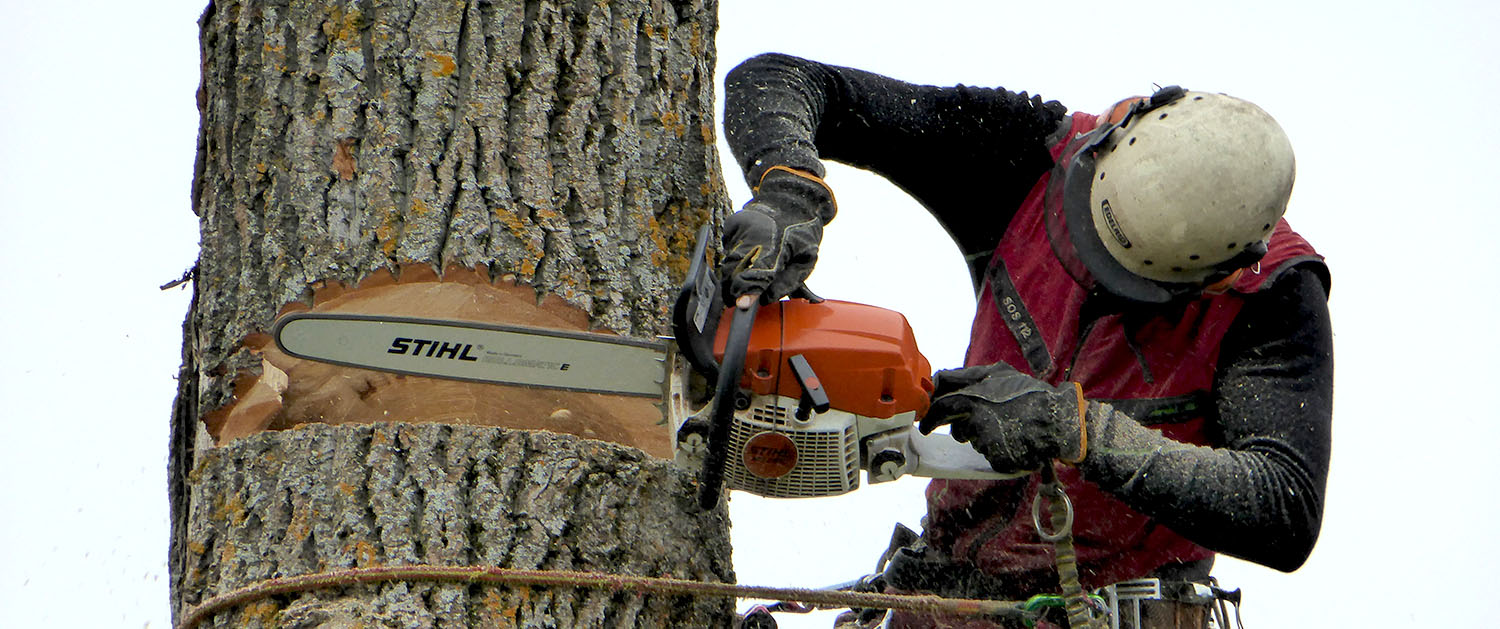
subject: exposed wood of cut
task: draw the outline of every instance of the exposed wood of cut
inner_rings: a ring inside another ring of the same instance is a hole
[[[266,334],[257,334],[246,340],[247,348],[263,356],[260,372],[245,371],[238,377],[234,403],[205,416],[208,432],[221,444],[264,430],[280,430],[307,423],[357,424],[396,420],[415,423],[435,422],[551,431],[637,447],[658,458],[672,457],[671,442],[658,399],[489,384],[387,373],[294,358],[280,351]],[[342,312],[518,325],[555,330],[584,331],[589,327],[586,314],[556,297],[539,299],[534,288],[516,284],[510,276],[491,283],[485,270],[451,269],[440,278],[424,265],[404,269],[399,277],[381,271],[351,289],[332,282],[319,287],[312,308],[299,303],[283,311]]]

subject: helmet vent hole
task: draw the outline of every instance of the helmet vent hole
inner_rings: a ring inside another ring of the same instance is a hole
[[[1130,145],[1134,145],[1136,141],[1136,137],[1131,137],[1129,140],[1128,144]]]
[[[1270,223],[1265,223],[1267,224],[1264,224],[1262,229],[1264,230],[1268,230],[1272,227]]]
[[[1155,263],[1151,260],[1147,259],[1148,260],[1143,260],[1143,263],[1148,266],[1152,265]]]
[[[1230,244],[1229,242],[1227,249],[1231,250],[1235,248],[1237,244],[1238,243],[1231,242]]]
[[[1183,271],[1183,268],[1179,266],[1175,266],[1171,268],[1173,272],[1179,272]]]
[[[1200,255],[1196,254],[1191,254],[1189,257],[1190,260],[1194,260],[1195,261],[1200,259]]]
[[[1101,180],[1101,181],[1105,179],[1107,173],[1101,172],[1099,176],[1099,180]]]
[[[1169,115],[1166,113],[1161,113],[1158,118],[1159,120],[1164,119]]]
[[[1196,101],[1200,101],[1204,99],[1204,97],[1200,95],[1201,96],[1197,96],[1192,100]]]

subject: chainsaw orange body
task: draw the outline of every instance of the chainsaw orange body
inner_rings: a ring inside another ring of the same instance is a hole
[[[865,304],[828,300],[816,303],[792,298],[759,308],[749,342],[740,386],[756,395],[778,395],[798,400],[804,389],[789,367],[789,358],[800,354],[811,365],[833,408],[864,417],[884,419],[912,411],[916,420],[926,413],[932,389],[931,366],[917,348],[915,336],[905,317],[897,312]],[[715,357],[722,360],[731,313],[726,312],[715,340]]]

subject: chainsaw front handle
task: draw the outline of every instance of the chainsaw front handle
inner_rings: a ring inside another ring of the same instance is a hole
[[[735,307],[727,337],[723,358],[720,363],[713,401],[706,455],[699,488],[699,506],[706,510],[711,509],[719,503],[728,455],[728,447],[741,377],[753,326],[759,307],[759,300],[751,302],[748,308]]]

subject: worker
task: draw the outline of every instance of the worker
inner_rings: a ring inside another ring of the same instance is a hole
[[[931,408],[919,424],[924,433],[945,424],[1000,471],[1055,469],[1077,514],[1072,529],[1082,587],[1091,589],[1133,579],[1159,578],[1167,600],[1148,603],[1144,627],[1205,627],[1207,608],[1177,585],[1208,582],[1216,552],[1289,572],[1304,564],[1319,534],[1329,460],[1333,370],[1328,271],[1321,256],[1282,219],[1294,181],[1294,156],[1286,134],[1271,116],[1252,103],[1225,94],[1170,88],[1120,102],[1101,115],[1071,112],[1059,103],[999,88],[925,86],[785,55],[766,53],[739,64],[726,78],[725,137],[754,195],[725,225],[722,274],[729,297],[742,305],[808,293],[803,282],[815,265],[822,233],[838,207],[821,160],[833,160],[880,174],[916,199],[945,228],[969,263],[979,299],[964,367],[937,372]],[[1059,590],[1052,545],[1040,539],[1030,512],[1041,474],[1005,481],[934,480],[926,490],[927,513],[919,540],[894,550],[882,579],[891,591],[1016,601]],[[894,627],[993,627],[989,622],[901,613],[889,619]],[[921,293],[921,286],[892,286],[889,290]]]

